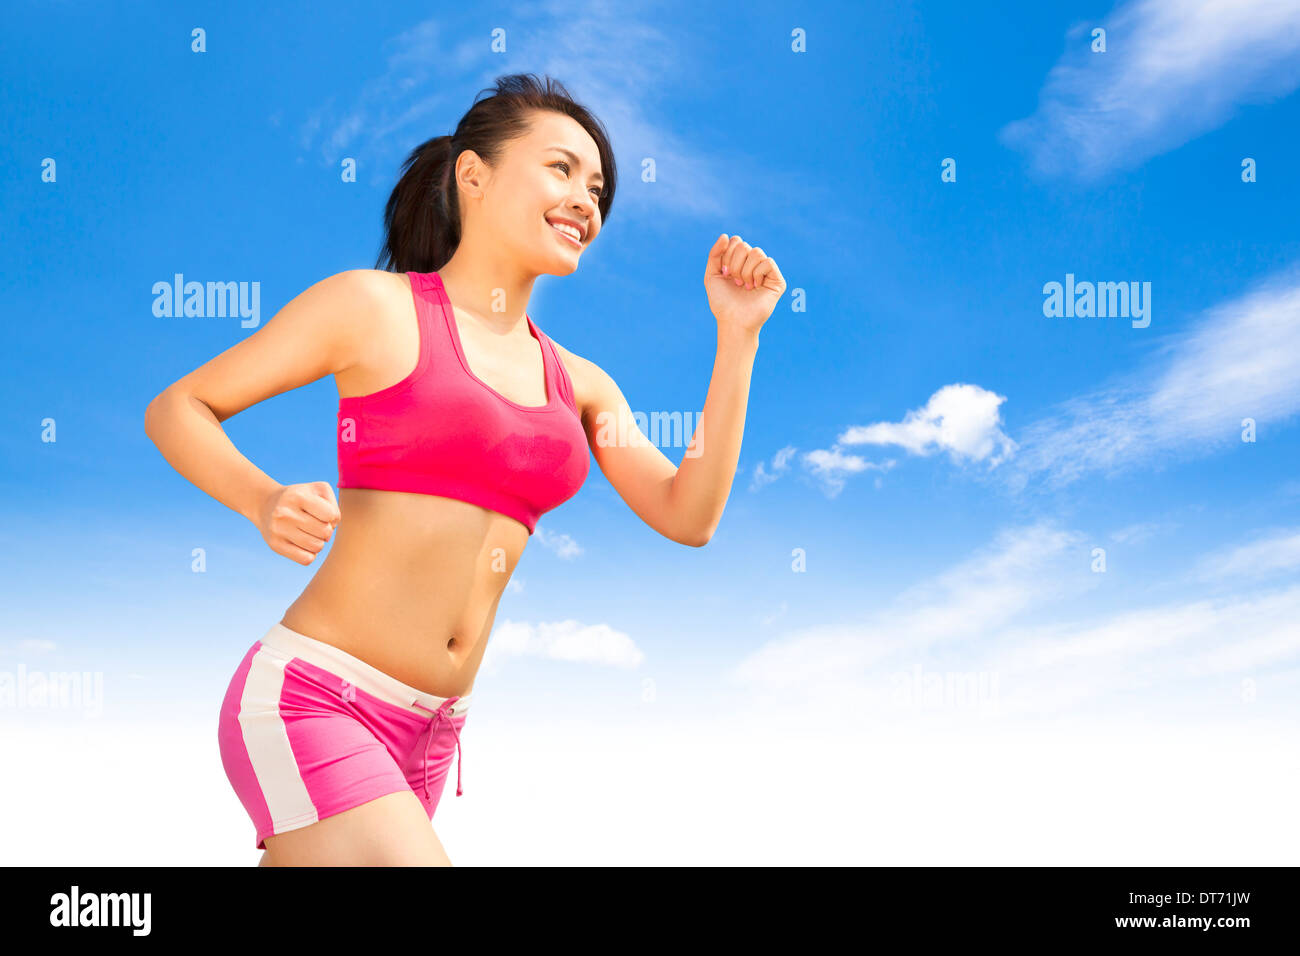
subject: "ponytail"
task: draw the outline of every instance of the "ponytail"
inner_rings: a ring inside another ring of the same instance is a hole
[[[375,268],[397,272],[435,272],[450,259],[460,240],[459,204],[455,200],[454,165],[452,158],[452,136],[444,135],[427,140],[412,151],[402,165],[398,182],[387,202],[384,215],[385,240]]]

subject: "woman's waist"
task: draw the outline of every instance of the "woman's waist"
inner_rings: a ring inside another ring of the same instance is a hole
[[[284,613],[280,623],[292,630],[339,649],[412,686],[441,698],[469,694],[483,650],[477,646],[487,641],[495,611],[494,603],[486,608],[458,608],[453,615],[445,609],[431,609],[428,617],[421,618],[411,612],[417,608],[370,603],[365,599],[339,600],[337,594],[312,590],[310,586]]]
[[[506,583],[489,573],[465,574],[463,568],[452,573],[446,568],[425,569],[389,559],[370,562],[363,568],[351,566],[343,555],[333,551],[290,608],[335,631],[353,635],[371,634],[404,643],[446,647],[453,641],[462,646],[488,627]]]

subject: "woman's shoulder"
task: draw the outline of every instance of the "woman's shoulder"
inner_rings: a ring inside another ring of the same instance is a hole
[[[410,278],[404,273],[383,270],[358,268],[346,270],[328,276],[319,283],[334,293],[377,303],[391,300],[394,294],[410,289]]]
[[[389,292],[393,290],[409,290],[411,281],[410,274],[403,272],[396,272],[378,269],[353,269],[340,274],[348,277],[350,281],[381,292]]]

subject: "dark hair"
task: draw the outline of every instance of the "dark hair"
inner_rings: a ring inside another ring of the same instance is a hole
[[[468,112],[461,118],[453,134],[431,138],[414,149],[404,162],[384,213],[385,238],[375,268],[397,272],[430,272],[438,270],[451,258],[461,239],[461,226],[456,185],[454,181],[455,161],[463,150],[473,150],[490,165],[498,161],[507,143],[528,133],[532,110],[549,110],[573,117],[593,138],[598,148],[604,181],[598,203],[603,226],[609,219],[617,176],[613,152],[603,125],[583,106],[574,101],[561,83],[546,76],[544,85],[533,73],[499,76],[493,88],[481,90]]]

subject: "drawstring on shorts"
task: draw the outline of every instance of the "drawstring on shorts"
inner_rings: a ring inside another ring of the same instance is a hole
[[[445,717],[456,738],[457,762],[457,786],[456,795],[460,796],[463,792],[461,785],[461,750],[458,730],[450,716],[450,710],[460,698],[454,697],[448,699],[434,712],[429,723],[424,758],[425,776],[424,787],[426,800],[430,798],[428,749],[433,739],[438,721]],[[416,701],[412,701],[413,705],[425,710],[430,709]]]

